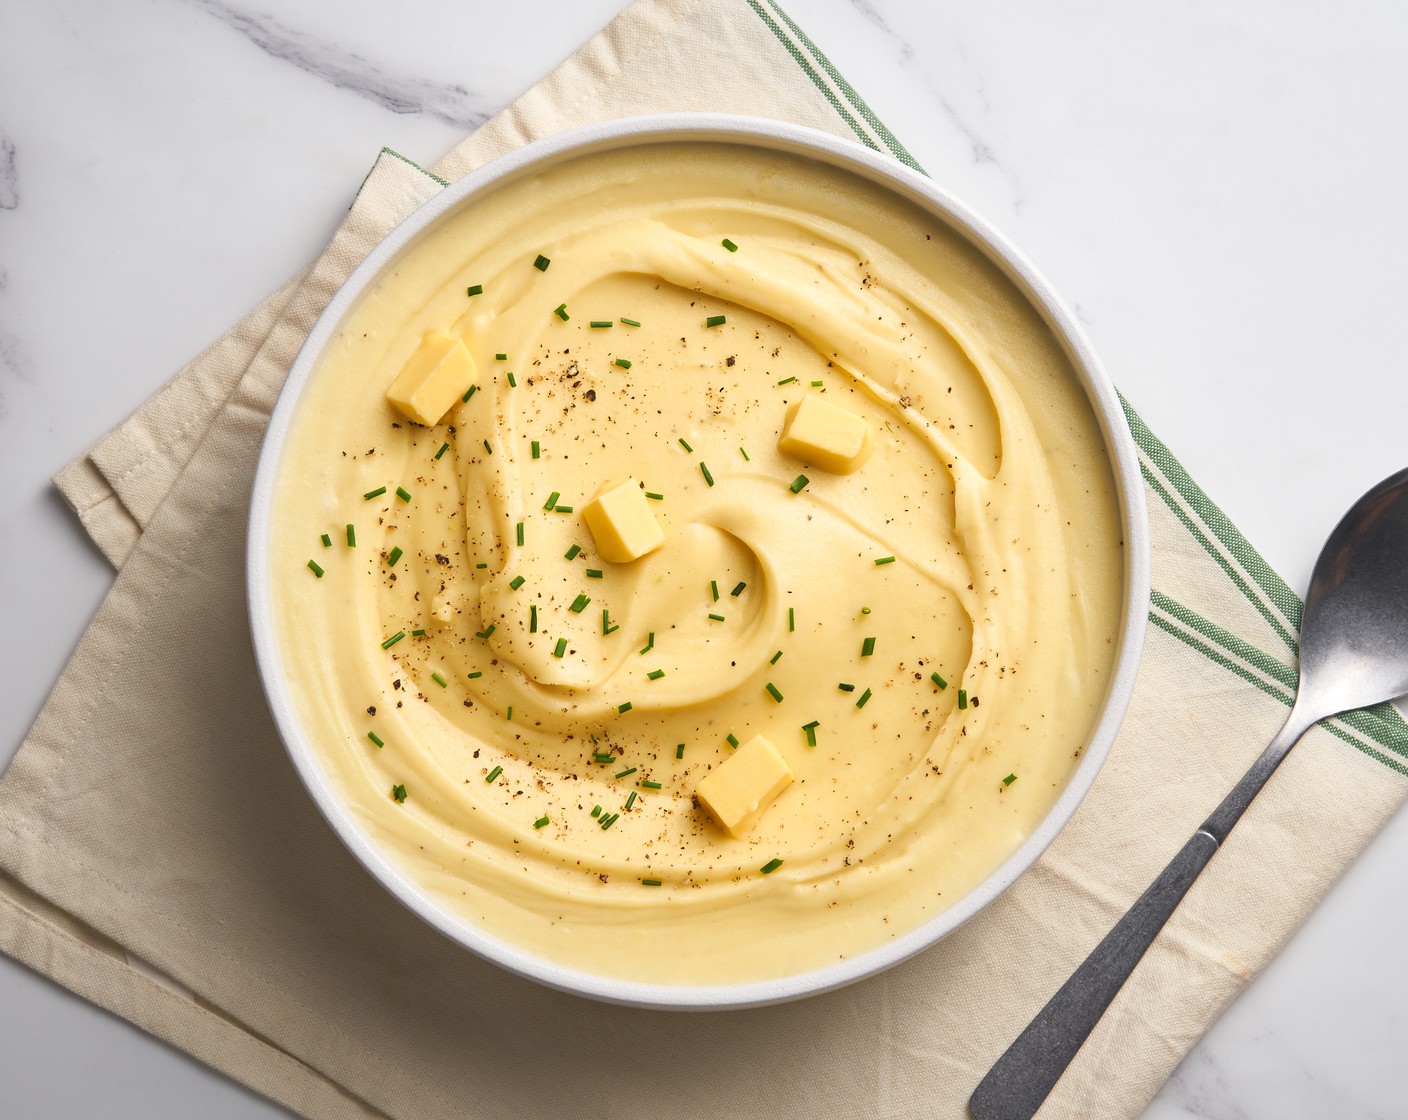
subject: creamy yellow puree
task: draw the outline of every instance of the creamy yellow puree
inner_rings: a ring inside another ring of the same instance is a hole
[[[745,147],[672,143],[584,157],[475,200],[414,244],[351,315],[305,390],[284,453],[273,521],[277,630],[298,711],[333,782],[378,843],[443,902],[516,948],[589,972],[665,984],[722,984],[780,977],[850,958],[911,929],[963,897],[1023,841],[1065,786],[1106,692],[1122,591],[1122,552],[1114,484],[1095,419],[1059,345],[1033,308],[984,256],[938,220],[848,173]],[[699,779],[759,733],[777,745],[796,777],[745,838],[732,839],[692,799]],[[432,430],[411,423],[386,403],[386,389],[430,330],[462,337],[479,368],[479,389]],[[874,454],[853,475],[830,474],[776,450],[787,405],[810,392],[864,416],[876,433]],[[599,560],[579,512],[604,480],[639,479],[668,540],[630,565]]]

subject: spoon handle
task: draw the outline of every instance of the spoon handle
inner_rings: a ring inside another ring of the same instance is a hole
[[[968,1106],[973,1120],[1028,1120],[1036,1113],[1118,992],[1247,806],[1313,720],[1294,707],[1285,725],[1225,799],[998,1060],[971,1095]]]

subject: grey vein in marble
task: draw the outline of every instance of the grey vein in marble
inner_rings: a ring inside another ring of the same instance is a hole
[[[0,210],[16,211],[19,204],[18,170],[15,145],[4,132],[0,132]],[[6,398],[6,384],[15,379],[24,377],[18,338],[0,329],[0,422],[9,416],[9,409]],[[8,272],[0,267],[0,291],[8,285]]]
[[[352,92],[400,115],[424,114],[468,131],[487,121],[491,113],[476,102],[482,99],[462,85],[436,82],[417,77],[389,74],[377,63],[334,43],[284,26],[271,16],[242,11],[220,0],[190,0],[239,33],[260,50],[338,88]]]
[[[851,0],[852,7],[865,19],[887,36],[897,41],[900,46],[900,60],[903,64],[913,58],[914,53],[913,46],[896,34],[880,14],[868,0]]]
[[[953,103],[928,76],[933,67],[924,67],[925,83],[934,94],[940,107],[953,126],[968,143],[975,164],[989,164],[1007,179],[1014,191],[1013,208],[1020,213],[1025,201],[1025,192],[1019,179],[998,157],[994,150],[972,126],[968,124]],[[868,0],[850,0],[853,9],[863,18],[897,45],[899,65],[908,66],[916,56],[913,45],[890,25]],[[989,110],[985,82],[979,77],[973,86],[985,115]],[[966,62],[962,43],[958,41],[956,48]]]
[[[23,367],[20,342],[18,338],[0,328],[0,421],[7,420],[10,411],[7,401],[7,387],[10,382],[16,380],[27,380]]]
[[[0,210],[14,210],[18,208],[19,201],[18,180],[18,170],[14,143],[4,133],[0,131]]]

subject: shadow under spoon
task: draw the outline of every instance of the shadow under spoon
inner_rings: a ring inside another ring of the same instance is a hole
[[[1390,700],[1408,693],[1408,469],[1375,486],[1355,503],[1330,535],[1314,567],[1302,617],[1298,692],[1285,724],[1239,782],[1156,879],[1004,1053],[973,1092],[968,1105],[973,1120],[1025,1120],[1036,1113],[1150,945],[1235,824],[1296,742],[1318,721],[1339,713]]]

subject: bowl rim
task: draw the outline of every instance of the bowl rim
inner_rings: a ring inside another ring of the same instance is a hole
[[[923,174],[878,151],[819,130],[779,120],[717,113],[667,113],[614,119],[565,131],[524,145],[475,169],[422,205],[378,243],[346,279],[319,316],[290,368],[263,439],[252,491],[246,555],[247,592],[254,651],[266,699],[294,768],[318,810],[353,856],[397,900],[450,940],[515,974],[566,992],[617,1004],[661,1010],[721,1010],[770,1005],[830,991],[884,971],[943,939],[1001,895],[1037,860],[1071,818],[1093,784],[1111,748],[1134,688],[1147,623],[1150,577],[1149,529],[1138,456],[1119,396],[1076,319],[1038,270],[994,227]],[[742,145],[810,157],[880,184],[954,228],[993,262],[1035,307],[1064,350],[1095,413],[1110,460],[1124,537],[1124,595],[1115,657],[1100,714],[1067,785],[1034,832],[968,895],[904,935],[834,964],[778,978],[719,985],[670,985],[620,979],[562,966],[488,934],[445,906],[382,851],[328,779],[295,711],[275,637],[270,546],[273,502],[288,432],[303,390],[340,324],[386,266],[436,222],[471,197],[519,176],[592,152],[677,141]]]

